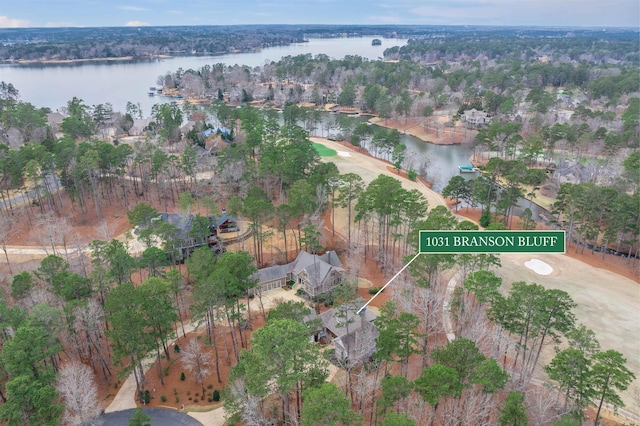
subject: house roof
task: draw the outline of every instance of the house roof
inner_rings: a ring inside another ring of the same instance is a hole
[[[341,267],[341,262],[336,252],[332,250],[333,251],[328,251],[319,257],[321,258],[321,259],[335,267]]]
[[[237,221],[234,217],[229,215],[225,213],[221,215],[216,217],[217,216],[210,216],[209,218],[212,222],[216,229],[217,228],[223,224],[228,221],[235,223],[237,223]]]
[[[293,268],[293,262],[285,265],[278,265],[260,269],[250,277],[256,279],[258,279],[260,283],[272,281],[286,277],[288,273],[290,273]]]
[[[49,125],[60,125],[65,117],[65,116],[57,112],[52,112],[47,114],[47,121]]]
[[[298,275],[302,272],[305,271],[309,278],[318,283],[322,282],[333,269],[343,272],[345,270],[341,267],[341,263],[335,251],[328,252],[321,256],[315,255],[301,250],[293,264],[294,264],[292,271]]]
[[[138,135],[142,134],[144,130],[153,120],[153,118],[149,117],[150,118],[138,119],[134,119],[134,122],[128,133],[131,135]]]
[[[212,148],[206,149],[198,145],[194,145],[193,148],[199,156],[204,157],[212,154]]]
[[[355,360],[360,356],[370,355],[367,353],[357,353],[360,352],[362,346],[368,346],[372,348],[376,347],[374,341],[380,334],[374,324],[370,323],[365,323],[363,326],[352,332],[351,329],[349,334],[334,339],[334,345],[340,346],[345,350],[349,347],[349,353],[348,355],[350,359]],[[362,339],[367,339],[367,342],[362,342]]]
[[[483,111],[476,110],[474,107],[473,109],[467,110],[464,111],[464,115],[468,117],[487,117],[487,113],[486,113]]]
[[[192,120],[190,120],[186,122],[180,129],[183,133],[186,133],[193,129],[196,124],[196,122]]]
[[[184,239],[188,238],[188,234],[191,229],[192,225],[192,220],[193,216],[191,215],[188,216],[179,214],[162,212],[161,215],[161,220],[165,222],[169,223],[175,226],[178,230],[176,237],[180,239]]]
[[[347,310],[350,321],[348,325],[348,334],[346,324],[341,325],[338,314],[339,308],[332,309],[320,315],[322,322],[324,328],[336,337],[333,340],[336,350],[336,354],[340,351],[342,357],[346,357],[350,362],[357,362],[361,361],[375,351],[375,340],[379,335],[379,331],[373,322],[377,316],[374,312],[366,308],[359,314],[355,314],[364,302],[361,298],[353,302],[354,309]]]
[[[298,255],[294,261],[284,265],[278,265],[260,269],[251,276],[257,279],[261,283],[269,282],[274,280],[286,278],[289,273],[293,273],[299,276],[303,271],[314,285],[315,284],[324,282],[325,278],[333,271],[344,272],[340,260],[334,251],[327,252],[321,256],[315,255],[302,251]],[[235,219],[225,214],[218,218],[217,227],[224,223],[224,217],[234,221]]]
[[[195,215],[184,215],[173,213],[162,212],[160,217],[162,221],[170,223],[178,228],[177,238],[181,239],[185,239],[189,238],[189,233],[192,227],[192,222]],[[228,221],[236,222],[235,218],[226,214],[219,216],[209,216],[208,218],[212,227],[214,227],[212,231],[218,228],[222,224]]]
[[[321,314],[320,317],[324,328],[325,328],[338,338],[347,335],[347,328],[345,322],[346,319],[353,321],[349,323],[349,334],[353,333],[362,328],[363,321],[368,322],[374,321],[377,317],[375,313],[367,308],[363,309],[359,314],[355,314],[364,304],[364,300],[359,298],[352,302],[354,308],[346,310],[346,318],[340,318],[339,313],[339,309],[335,308],[329,310]]]

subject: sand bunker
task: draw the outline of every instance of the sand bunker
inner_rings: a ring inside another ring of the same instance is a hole
[[[338,156],[345,157],[349,157],[352,155],[348,152],[342,151],[337,151]]]
[[[546,263],[538,259],[532,259],[524,263],[525,266],[540,275],[548,275],[553,272],[553,268]]]

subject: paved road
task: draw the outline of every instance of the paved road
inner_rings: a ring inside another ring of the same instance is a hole
[[[11,205],[15,207],[24,203],[35,200],[37,197],[37,190],[32,190],[25,193],[18,194],[8,198],[8,199],[3,196],[0,202],[0,206],[5,208]],[[49,190],[52,195],[62,188],[62,184],[57,176],[52,174],[47,174],[43,182],[40,192],[41,194],[45,194],[45,189]]]
[[[152,408],[142,410],[151,418],[151,424],[154,426],[203,426],[203,424],[197,420],[183,413],[177,411]],[[133,413],[134,409],[132,409],[106,414],[102,416],[104,426],[127,426],[129,417],[131,417]]]
[[[106,409],[107,414],[103,417],[110,421],[105,421],[104,426],[119,426],[128,424],[128,418],[135,407],[135,392],[136,386],[134,377],[132,373],[121,386],[110,405]],[[152,420],[152,426],[189,425],[195,425],[218,426],[225,424],[224,411],[222,407],[214,410],[206,412],[190,412],[188,417],[193,419],[194,423],[172,423],[168,420],[160,420],[157,424],[155,419]],[[282,301],[290,300],[295,301],[303,300],[295,294],[295,291],[288,291],[281,288],[265,292],[262,296],[262,303],[265,309],[269,309]],[[259,303],[259,298],[255,298],[251,300],[251,312],[259,312],[260,308]],[[157,409],[145,409],[145,412],[152,410],[159,411],[163,416],[166,413],[179,413],[175,411]],[[194,326],[188,323],[185,327],[185,331],[189,333],[194,330]]]

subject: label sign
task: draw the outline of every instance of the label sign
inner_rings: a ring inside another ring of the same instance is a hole
[[[513,231],[509,230],[491,231],[482,230],[474,231],[435,231],[421,230],[420,235],[419,253],[438,254],[485,253],[526,253],[531,254],[554,253],[565,253],[565,231]]]

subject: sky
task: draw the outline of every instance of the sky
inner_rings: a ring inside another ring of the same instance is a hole
[[[538,26],[609,27],[640,27],[640,1],[636,0],[379,0],[188,0],[0,0],[0,27],[70,27],[207,25],[270,24],[349,24],[372,25],[384,24]]]

